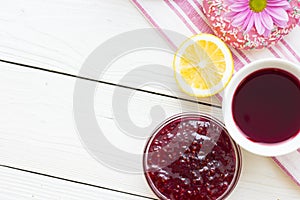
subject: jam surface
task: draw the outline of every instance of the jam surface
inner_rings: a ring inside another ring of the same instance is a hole
[[[223,128],[219,124],[204,117],[195,117],[190,118],[182,118],[168,123],[151,138],[146,148],[146,153],[148,152],[144,158],[144,165],[146,178],[155,193],[162,199],[179,200],[213,200],[217,199],[224,194],[228,190],[230,185],[234,178],[237,169],[236,158],[236,153],[231,140]]]
[[[297,135],[300,129],[300,86],[299,79],[286,71],[268,68],[254,72],[244,79],[244,80],[238,87],[233,98],[232,111],[234,120],[237,125],[243,132],[249,140],[256,142],[269,143],[275,143],[284,141]]]

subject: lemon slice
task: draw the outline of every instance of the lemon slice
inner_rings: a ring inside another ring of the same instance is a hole
[[[173,62],[173,66],[175,73],[175,78],[180,88],[186,93],[192,96],[201,97],[206,97],[214,95],[224,89],[229,82],[232,76],[234,68],[234,65],[231,52],[223,41],[215,36],[210,34],[198,34],[190,38],[183,42],[175,54]]]

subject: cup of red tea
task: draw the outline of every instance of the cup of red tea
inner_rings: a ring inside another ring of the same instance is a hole
[[[162,200],[176,200],[180,199],[199,200],[222,200],[229,196],[235,187],[239,178],[241,170],[241,154],[239,148],[229,135],[224,125],[219,121],[210,116],[199,113],[184,113],[174,116],[161,123],[154,131],[147,143],[145,149],[143,163],[146,180],[154,193]]]
[[[300,66],[286,60],[273,58],[271,59],[264,59],[253,62],[249,64],[236,73],[228,85],[224,92],[224,96],[222,108],[225,124],[228,131],[231,136],[240,146],[249,151],[256,154],[266,156],[276,156],[286,154],[296,150],[300,147],[300,70]]]

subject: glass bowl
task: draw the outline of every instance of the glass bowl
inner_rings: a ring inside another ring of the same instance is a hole
[[[226,198],[232,192],[236,185],[241,172],[241,154],[240,149],[236,143],[232,140],[223,124],[218,120],[206,114],[194,113],[182,113],[169,118],[163,122],[154,130],[153,135],[149,138],[144,151],[143,163],[144,173],[147,181],[153,192],[162,200],[176,200],[180,199],[199,200],[218,200]]]

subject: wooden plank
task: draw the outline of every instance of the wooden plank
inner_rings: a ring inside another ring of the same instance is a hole
[[[152,194],[146,184],[142,174],[133,175],[124,173],[117,172],[102,165],[92,158],[86,150],[82,146],[75,127],[73,115],[73,95],[75,78],[18,67],[1,63],[1,80],[0,93],[1,102],[0,109],[7,114],[0,118],[1,143],[0,148],[1,163],[48,174],[52,174],[70,179],[75,179],[80,181],[119,189],[125,191],[134,192],[148,196]],[[97,92],[95,96],[95,109],[97,120],[101,122],[101,127],[104,131],[108,131],[115,134],[106,135],[117,146],[130,152],[143,152],[145,140],[135,140],[131,138],[126,138],[115,123],[111,102],[115,87],[99,83]],[[184,111],[196,111],[196,105],[189,102],[180,102],[174,99],[130,90],[130,95],[134,95],[129,104],[130,114],[139,126],[143,126],[148,125],[150,118],[149,111],[153,105],[159,105],[166,111],[166,117]],[[128,89],[121,89],[117,92],[127,98],[128,93]],[[200,106],[202,111],[210,112],[211,108],[207,106]],[[221,114],[220,110],[213,109],[216,117],[221,118]],[[142,165],[141,161],[132,167],[141,169]],[[118,164],[121,166],[127,166],[126,160]],[[151,133],[142,133],[144,136]],[[123,159],[117,157],[112,159]],[[180,109],[180,103],[183,105]]]
[[[0,63],[0,109],[2,114],[0,118],[0,163],[6,165],[86,183],[128,192],[150,197],[154,197],[141,173],[131,174],[117,171],[98,162],[92,157],[82,145],[78,136],[73,116],[73,92],[76,79],[56,74]],[[142,152],[145,144],[145,139],[139,140],[125,135],[116,123],[115,117],[116,113],[113,113],[112,96],[117,88],[121,100],[127,99],[129,93],[131,97],[128,104],[129,116],[135,125],[143,127],[151,124],[150,111],[154,105],[160,105],[165,112],[167,116],[182,112],[195,111],[196,107],[194,103],[182,101],[170,98],[102,84],[98,84],[98,88],[95,97],[95,111],[98,122],[112,144],[127,152],[135,153]],[[242,177],[231,199],[255,199],[259,197],[263,199],[296,199],[300,197],[300,191],[280,170],[270,159],[256,156],[243,151],[244,158],[243,163],[244,168]],[[122,161],[117,163],[121,167],[125,167],[131,164],[132,168],[141,169],[141,154],[139,163],[130,163],[119,155],[111,154],[103,149],[103,155],[114,161]],[[210,112],[220,120],[222,111],[199,105],[201,112]],[[147,137],[148,133],[141,135]]]
[[[80,200],[84,199],[87,200],[97,200],[101,199],[110,200],[128,200],[147,199],[145,198],[136,196],[99,188],[76,183],[53,178],[35,174],[17,170],[3,167],[0,167],[0,198],[7,200],[30,200],[34,199],[45,200]]]
[[[78,0],[74,1],[64,0],[59,1],[55,0],[47,0],[43,1],[33,0],[26,1],[18,0],[13,0],[4,3],[0,9],[0,59],[31,65],[75,75],[78,74],[82,65],[90,54],[99,46],[113,37],[125,32],[143,28],[149,28],[151,27],[132,4],[128,1],[113,0],[109,1],[101,0]],[[171,88],[182,98],[189,98],[189,96],[180,91],[176,85],[173,77],[172,66],[173,53],[168,55],[157,49],[154,51],[146,51],[141,49],[124,55],[112,62],[108,70],[102,72],[99,80],[117,83],[132,70],[137,68],[142,65],[158,64],[166,66],[169,70],[162,70],[158,72],[149,66],[144,72],[141,77],[146,81],[150,74],[152,78],[163,83],[166,87]],[[145,89],[166,94],[169,92],[166,88],[159,88],[149,83]],[[139,77],[132,76],[124,83],[128,86],[135,87]],[[127,41],[134,41],[144,35],[138,35],[133,38],[128,38],[119,44],[115,49],[117,49],[121,46],[126,46]],[[215,97],[211,98],[203,98],[198,100],[219,105],[219,101]],[[153,37],[163,42],[166,47],[166,43],[157,32]],[[149,37],[144,37],[144,41],[148,41]]]
[[[126,1],[113,0],[109,1],[101,0],[77,0],[73,1],[65,0],[60,1],[56,0],[47,0],[42,2],[37,0],[32,0],[25,2],[21,0],[14,0],[7,2],[3,2],[0,13],[1,25],[0,31],[1,37],[1,58],[19,62],[63,71],[69,73],[77,73],[80,66],[85,58],[100,44],[109,38],[117,34],[134,29],[141,28],[150,27],[141,16],[136,17],[137,12],[130,2]]]

